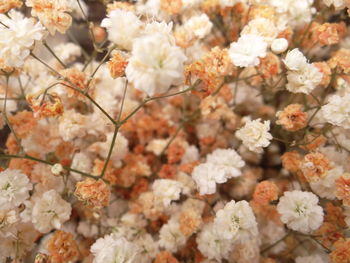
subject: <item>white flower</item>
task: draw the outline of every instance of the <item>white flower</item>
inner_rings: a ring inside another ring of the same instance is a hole
[[[147,95],[151,96],[157,93],[161,93],[166,92],[170,85],[175,85],[180,83],[183,78],[183,64],[186,59],[186,57],[181,49],[168,41],[168,37],[166,35],[159,33],[148,35],[134,40],[132,54],[125,72],[129,81],[133,82],[135,88],[145,92]]]
[[[69,63],[73,61],[74,61],[75,58],[81,56],[81,47],[73,43],[61,43],[53,48],[54,53],[60,58],[63,63]]]
[[[186,31],[191,32],[197,37],[200,39],[204,38],[205,36],[209,34],[211,30],[213,25],[209,18],[206,14],[203,13],[203,14],[191,17],[190,19],[185,22],[184,27]]]
[[[17,170],[6,169],[6,170],[0,173],[0,209],[10,209],[19,205],[25,201],[29,196],[29,191],[33,188],[31,183],[26,175]]]
[[[318,85],[319,85],[322,80],[323,76],[323,73],[318,70],[318,68],[311,64],[306,64],[301,70],[295,71],[288,71],[287,76],[287,78],[288,82],[286,87],[288,91],[292,92],[293,93],[303,93],[308,94]]]
[[[261,36],[246,34],[248,35],[243,35],[239,38],[237,42],[231,43],[229,51],[229,55],[234,65],[241,67],[256,66],[260,63],[259,57],[262,58],[266,57],[267,44]]]
[[[158,242],[155,241],[150,234],[144,234],[134,242],[140,249],[141,253],[138,254],[137,263],[151,263],[158,253],[159,253]]]
[[[65,221],[69,220],[71,212],[71,206],[69,203],[62,199],[60,195],[54,190],[51,190],[44,193],[42,197],[36,200],[32,211],[32,222],[37,230],[43,233],[46,233],[53,229],[60,229],[62,225]]]
[[[155,180],[152,186],[152,188],[155,198],[156,202],[160,203],[161,204],[165,207],[169,206],[171,202],[171,201],[179,199],[182,188],[182,184],[179,182],[174,180],[166,179],[159,179]]]
[[[300,70],[305,67],[307,63],[307,59],[299,49],[296,48],[291,51],[288,52],[284,60],[283,61],[287,68],[290,70],[296,71]]]
[[[329,7],[332,5],[333,5],[336,10],[340,10],[346,7],[346,2],[343,0],[323,0],[324,4]]]
[[[310,192],[305,192],[297,190],[285,192],[283,196],[281,197],[277,206],[277,210],[281,216],[281,221],[286,224],[290,229],[301,232],[306,234],[312,231],[317,229],[322,224],[323,220],[323,211],[322,207],[318,205],[318,197]]]
[[[220,262],[222,258],[228,259],[229,254],[233,247],[231,241],[229,240],[222,239],[221,234],[217,230],[216,226],[211,222],[203,227],[202,231],[198,235],[196,241],[198,245],[198,248],[203,255],[209,259],[215,259]]]
[[[212,194],[216,192],[216,183],[223,183],[227,181],[225,174],[221,171],[219,171],[215,168],[217,168],[214,164],[210,163],[204,163],[199,165],[194,168],[192,173],[192,177],[196,184],[200,194],[203,195],[208,194]]]
[[[135,259],[138,253],[140,252],[138,247],[134,244],[128,241],[124,237],[120,237],[120,235],[112,233],[112,234],[106,236],[97,240],[91,247],[91,251],[94,256],[93,263],[136,263]]]
[[[335,193],[336,189],[336,185],[335,183],[336,179],[340,177],[343,173],[343,169],[340,165],[326,172],[325,176],[314,182],[310,182],[310,186],[314,193],[323,198],[331,199],[332,200],[336,198]]]
[[[132,47],[134,39],[137,37],[143,24],[137,16],[133,12],[127,11],[120,9],[111,11],[108,15],[107,14],[108,18],[102,19],[101,26],[106,28],[108,33],[108,39],[115,44],[124,49],[130,50]]]
[[[210,154],[207,155],[207,162],[215,165],[217,170],[224,173],[227,180],[228,179],[233,177],[237,177],[241,175],[241,171],[240,168],[242,168],[245,164],[245,163],[237,152],[233,149],[216,149],[215,151]]]
[[[286,51],[288,47],[289,43],[288,42],[285,38],[278,38],[274,40],[273,39],[271,46],[271,50],[276,54],[280,54]]]
[[[173,219],[170,219],[167,224],[163,225],[159,232],[159,243],[160,247],[162,247],[171,252],[176,252],[181,246],[185,245],[186,241],[186,237],[184,236],[180,230],[180,226],[178,221]]]
[[[243,200],[236,203],[234,200],[233,200],[226,204],[224,208],[218,211],[214,220],[214,223],[217,228],[217,231],[221,234],[223,239],[230,239],[236,241],[243,242],[249,240],[249,239],[258,235],[257,223],[252,209],[247,201]]]
[[[350,94],[348,93],[343,96],[335,95],[331,96],[329,99],[327,104],[322,107],[321,110],[322,115],[326,121],[334,125],[342,127],[346,129],[350,129]]]
[[[220,0],[220,6],[223,7],[231,7],[235,5],[236,3],[241,2],[243,1],[231,0]]]
[[[263,147],[267,147],[270,143],[272,136],[269,132],[270,126],[270,121],[267,121],[261,122],[260,118],[252,121],[248,120],[244,126],[240,129],[235,134],[238,139],[242,140],[244,146],[246,146],[249,150],[254,152],[261,153]]]
[[[127,154],[128,150],[128,140],[119,132],[117,135],[111,157],[112,162],[116,163],[114,164],[119,164],[123,157]],[[113,135],[113,133],[108,133],[106,142],[101,143],[100,146],[100,153],[103,158],[106,159],[108,155],[110,147],[112,143]]]
[[[153,139],[147,144],[146,149],[146,151],[152,152],[156,155],[159,156],[165,148],[169,141],[168,139]]]
[[[276,38],[279,32],[273,21],[269,19],[263,18],[256,18],[252,20],[246,25],[245,25],[241,32],[241,35],[250,35],[261,36],[266,43],[270,44]]]
[[[35,41],[42,40],[45,34],[45,29],[40,22],[35,23],[35,20],[32,18],[25,18],[22,13],[12,10],[8,13],[9,17],[3,14],[0,14],[0,22],[3,24],[0,24],[0,62],[1,60],[0,67],[6,66],[7,67],[20,67],[23,65],[24,61],[29,55],[30,51],[33,47]],[[3,26],[6,25],[7,27]]]
[[[83,137],[87,134],[87,129],[86,125],[88,121],[88,119],[86,116],[79,113],[74,110],[68,110],[64,112],[64,114],[60,117],[59,122],[59,127],[58,127],[60,135],[61,135],[64,141],[71,141],[77,137]]]
[[[169,22],[168,24],[165,22],[164,21],[160,22],[156,21],[152,21],[152,22],[147,24],[142,32],[142,35],[152,35],[158,33],[163,34],[161,35],[166,36],[170,44],[175,44],[175,39],[172,33],[173,23],[174,22]]]

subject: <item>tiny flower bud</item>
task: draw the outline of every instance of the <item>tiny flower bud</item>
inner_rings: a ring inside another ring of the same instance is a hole
[[[274,40],[273,41],[271,45],[271,50],[276,54],[280,54],[287,50],[288,46],[288,41],[284,38],[278,38]]]
[[[103,41],[106,37],[106,32],[102,27],[98,26],[94,26],[92,30],[93,32],[94,37],[96,42],[99,43],[103,42]]]
[[[64,170],[62,165],[58,163],[57,163],[53,165],[51,169],[51,171],[54,175],[58,176],[61,175],[61,174],[63,171]]]

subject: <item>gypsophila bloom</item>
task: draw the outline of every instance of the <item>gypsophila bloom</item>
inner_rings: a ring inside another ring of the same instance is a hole
[[[26,200],[29,196],[29,192],[33,187],[26,175],[17,170],[6,169],[6,170],[0,173],[0,209],[9,209],[15,207],[19,205]]]
[[[88,178],[83,181],[76,184],[76,188],[74,193],[77,198],[93,208],[99,209],[100,208],[108,206],[110,197],[110,189],[106,183],[102,180],[101,179],[97,180],[95,180],[91,178]]]
[[[317,181],[311,182],[310,181],[310,186],[314,193],[323,198],[331,199],[332,200],[336,198],[336,181],[344,172],[342,167],[338,166],[326,172],[326,173],[323,178]]]
[[[240,37],[237,42],[231,43],[229,51],[229,55],[234,65],[241,67],[256,66],[260,64],[260,58],[265,58],[267,49],[267,44],[261,36],[247,34]]]
[[[199,187],[199,193],[202,195],[207,194],[211,194],[215,193],[216,189],[216,183],[223,183],[227,180],[223,173],[216,173],[216,167],[214,164],[210,163],[205,163],[197,166],[193,169],[192,176],[193,179],[196,183],[198,189]]]
[[[0,14],[0,51],[0,68],[7,67],[21,67],[26,59],[29,55],[32,48],[35,42],[42,40],[45,34],[45,30],[43,26],[32,18],[25,18],[22,13],[12,10],[8,13],[9,17],[5,16],[4,14]]]
[[[287,225],[290,229],[301,232],[306,234],[312,231],[317,229],[322,224],[323,220],[323,211],[322,207],[318,205],[318,197],[310,192],[305,192],[297,190],[284,192],[286,193],[281,197],[277,206],[277,210],[281,216],[281,221]]]
[[[222,258],[228,259],[230,251],[234,248],[231,241],[226,239],[222,239],[221,235],[222,234],[218,233],[216,225],[213,223],[209,223],[204,226],[202,230],[198,235],[196,241],[198,245],[198,248],[204,256],[210,259],[215,259],[220,262]]]
[[[97,240],[91,247],[91,251],[94,256],[93,263],[114,263],[118,262],[127,263],[136,263],[135,259],[138,253],[140,253],[139,248],[134,244],[128,241],[123,237],[113,233]]]
[[[280,54],[286,51],[288,47],[288,41],[284,38],[278,38],[273,40],[271,46],[271,50],[276,54]]]
[[[115,44],[124,49],[130,50],[134,44],[134,40],[138,35],[143,24],[139,19],[133,12],[119,9],[111,11],[108,15],[107,14],[108,18],[103,19],[101,26],[106,28],[108,33],[108,39]]]
[[[58,176],[56,175],[61,175],[64,170],[62,165],[59,163],[57,163],[53,165],[51,169],[51,171],[54,175]]]
[[[263,147],[267,147],[270,143],[272,136],[269,132],[270,128],[270,121],[267,121],[261,122],[261,119],[257,119],[252,121],[248,120],[244,126],[238,130],[235,134],[238,139],[242,140],[243,144],[251,151],[259,153],[261,153]]]
[[[21,7],[23,3],[19,0],[3,0],[1,1],[0,2],[0,13],[5,13],[9,11],[9,10],[13,8],[17,8]]]
[[[26,5],[32,8],[31,12],[32,16],[38,17],[42,24],[47,28],[51,35],[55,34],[56,30],[61,33],[65,33],[70,26],[72,22],[72,17],[67,13],[72,10],[69,8],[69,4],[67,0],[26,0]]]
[[[32,212],[32,222],[37,230],[43,233],[46,233],[53,229],[60,229],[63,223],[70,218],[71,210],[71,205],[67,202],[54,190],[46,191],[41,198],[35,201]]]
[[[164,247],[167,250],[171,252],[175,252],[180,248],[185,245],[186,242],[186,238],[180,230],[180,225],[178,221],[173,219],[170,219],[167,224],[164,224],[160,230],[159,235],[159,243],[160,247]]]
[[[348,93],[343,96],[335,95],[334,95],[329,98],[328,103],[321,108],[321,112],[324,119],[328,122],[334,125],[342,127],[346,129],[350,129],[350,110],[349,106],[350,100],[350,94]]]
[[[154,34],[135,39],[133,43],[132,55],[126,68],[126,75],[129,80],[134,83],[136,89],[143,91],[148,95],[151,96],[157,93],[161,93],[166,92],[170,85],[175,84],[179,84],[183,78],[183,64],[186,59],[186,57],[180,48],[169,42],[168,37],[164,34],[156,33]]]
[[[47,244],[47,248],[50,253],[52,263],[63,263],[67,262],[76,261],[79,255],[79,253],[78,246],[72,235],[73,234],[58,230],[54,234],[50,239]]]
[[[182,188],[182,184],[179,182],[174,180],[166,179],[157,179],[159,180],[155,180],[152,186],[152,189],[157,202],[161,204],[165,207],[169,206],[171,202],[171,201],[179,199]]]
[[[236,203],[234,200],[233,200],[226,204],[224,208],[218,211],[215,218],[214,223],[217,228],[218,233],[225,239],[229,239],[241,242],[244,242],[258,235],[257,223],[252,209],[247,201],[243,200]]]
[[[289,70],[287,73],[287,78],[288,82],[286,87],[289,92],[296,93],[302,93],[309,94],[316,86],[320,84],[323,78],[323,75],[316,66],[308,63],[306,57],[299,51],[300,50],[296,48],[288,52],[286,57],[283,61],[286,66]]]
[[[200,39],[205,37],[205,36],[209,34],[213,26],[209,18],[206,14],[202,14],[200,15],[191,17],[188,21],[185,22],[184,27],[188,32],[193,32],[193,33],[196,37]]]
[[[300,104],[290,104],[281,111],[276,112],[276,116],[278,119],[275,124],[281,125],[288,131],[295,131],[299,130],[303,128],[307,125],[307,117],[308,117],[307,113],[302,111],[302,107],[304,107]]]

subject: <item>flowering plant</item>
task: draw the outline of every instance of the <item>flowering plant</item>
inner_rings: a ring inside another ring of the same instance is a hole
[[[239,263],[316,262],[350,263],[350,258],[350,131],[350,37],[347,31],[350,9],[350,0],[148,0],[130,1],[94,0],[0,0],[0,262],[66,263],[71,262],[98,263],[235,262]]]

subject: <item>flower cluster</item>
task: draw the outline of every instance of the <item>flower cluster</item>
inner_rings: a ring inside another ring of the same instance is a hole
[[[141,0],[137,1],[101,0],[0,0],[0,262],[68,263],[227,263],[280,263],[285,262],[350,263],[350,37],[349,32],[350,0]]]

